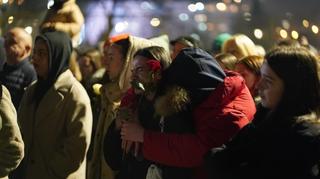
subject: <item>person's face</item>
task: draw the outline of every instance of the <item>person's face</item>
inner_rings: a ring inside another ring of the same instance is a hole
[[[153,86],[152,84],[156,83],[159,78],[160,80],[159,72],[153,72],[150,68],[147,63],[148,58],[141,56],[135,56],[132,62],[132,70],[131,68],[132,74],[132,81],[134,81],[142,83],[144,87],[145,87],[147,91],[149,87]]]
[[[152,71],[151,71],[146,63],[148,59],[142,56],[135,56],[132,62],[132,80],[138,81],[139,82],[143,84],[150,83],[151,81],[151,79]]]
[[[261,97],[261,102],[262,106],[267,107],[265,108],[273,109],[277,106],[283,95],[284,90],[284,86],[283,82],[270,67],[266,62],[262,65],[261,72],[261,79],[258,85],[259,94]]]
[[[82,74],[84,78],[86,78],[90,76],[94,73],[94,66],[92,64],[91,59],[87,56],[81,56],[79,59],[79,63],[81,74]]]
[[[27,47],[26,43],[22,40],[18,33],[18,32],[13,31],[9,31],[5,36],[5,41],[4,45],[7,57],[9,58],[7,59],[19,59],[23,57],[26,54],[30,47]]]
[[[36,40],[35,45],[33,51],[32,58],[32,62],[34,66],[38,76],[43,79],[47,79],[48,74],[49,70],[49,58],[48,47],[45,41],[41,39],[37,39],[39,40]]]
[[[244,65],[240,63],[238,64],[236,64],[235,69],[236,73],[237,72],[244,78],[246,85],[249,89],[252,95],[255,95],[253,94],[256,88],[257,82],[259,81],[260,77],[259,77],[254,73],[251,71]]]
[[[182,49],[187,47],[189,47],[181,43],[177,42],[176,42],[173,47],[172,54],[171,55],[171,59],[173,59],[173,61]]]
[[[119,77],[120,74],[123,68],[124,62],[124,58],[122,54],[121,53],[121,47],[115,44],[114,44],[110,46],[108,50],[108,58],[105,63],[106,63],[106,72],[111,80],[114,80]]]

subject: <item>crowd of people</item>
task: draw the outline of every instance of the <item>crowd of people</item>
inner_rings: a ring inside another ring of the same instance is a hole
[[[273,43],[274,47],[267,50],[257,45],[245,34],[221,34],[216,37],[212,50],[202,49],[200,41],[188,36],[182,36],[170,41],[166,34],[157,38],[148,39],[127,34],[121,34],[104,39],[102,48],[77,49],[79,33],[84,19],[74,0],[55,0],[55,5],[51,8],[40,26],[39,34],[33,37],[20,27],[14,27],[5,32],[2,52],[0,61],[4,62],[0,70],[0,178],[21,179],[52,179],[56,178],[75,179],[199,179],[286,178],[309,179],[320,177],[320,56],[315,48],[309,44],[288,39]]]

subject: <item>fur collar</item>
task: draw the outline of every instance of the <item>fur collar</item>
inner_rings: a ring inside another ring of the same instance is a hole
[[[184,88],[177,86],[169,86],[166,90],[164,95],[160,96],[155,99],[155,103],[154,105],[156,114],[160,115],[161,116],[167,117],[182,111],[186,109],[188,104],[190,104],[190,97],[188,93]]]

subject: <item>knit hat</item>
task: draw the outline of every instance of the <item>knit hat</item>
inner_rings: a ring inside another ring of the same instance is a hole
[[[212,51],[215,53],[219,53],[221,51],[223,43],[227,40],[231,38],[232,36],[228,33],[222,33],[218,35],[217,35],[213,42],[212,47]]]

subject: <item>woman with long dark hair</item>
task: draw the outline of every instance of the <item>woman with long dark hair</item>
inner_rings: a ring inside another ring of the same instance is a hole
[[[319,114],[320,92],[319,77],[317,69],[317,57],[304,48],[286,47],[280,47],[271,51],[266,55],[266,59],[261,69],[261,79],[258,85],[262,108],[258,110],[253,123],[247,126],[221,151],[211,153],[211,157],[208,157],[209,168],[212,178],[218,179],[225,178],[299,178],[303,179],[319,177],[320,145],[320,119]]]

